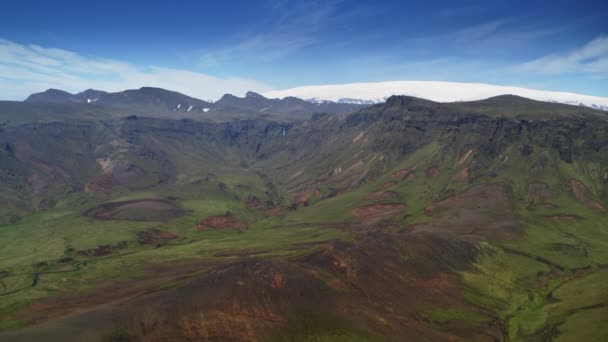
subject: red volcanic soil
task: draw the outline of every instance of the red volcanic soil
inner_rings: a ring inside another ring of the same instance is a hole
[[[296,206],[301,205],[308,205],[309,200],[313,197],[317,197],[321,196],[321,193],[318,188],[308,188],[308,189],[301,191],[296,195],[294,199],[294,203]]]
[[[574,179],[571,179],[569,183],[571,191],[578,200],[582,202],[586,205],[592,208],[599,209],[605,209],[601,204],[593,200],[593,195],[586,185],[582,182]]]
[[[386,189],[397,185],[397,182],[395,181],[391,181],[384,183],[382,186],[382,188]]]
[[[166,231],[158,229],[150,229],[137,233],[138,240],[140,244],[154,245],[165,242],[169,240],[176,239],[177,235],[171,232]]]
[[[475,336],[500,337],[500,333],[492,324],[474,326],[456,321],[441,331],[417,313],[418,307],[457,307],[463,310],[484,313],[481,309],[468,306],[463,298],[458,275],[452,270],[462,268],[474,261],[478,250],[473,244],[439,238],[424,234],[392,234],[374,233],[363,237],[355,243],[331,242],[325,248],[288,260],[245,260],[218,266],[166,291],[156,291],[133,299],[117,314],[124,323],[124,329],[134,340],[157,341],[169,336],[174,340],[217,340],[256,341],[265,340],[300,323],[302,319],[310,319],[312,323],[334,316],[352,323],[353,327],[398,340],[415,341],[428,339],[434,341],[461,340],[473,340]]]
[[[94,192],[100,193],[106,195],[110,194],[112,192],[113,188],[119,185],[119,181],[113,174],[109,173],[110,174],[105,174],[94,178],[90,182],[85,185],[85,192],[89,193]]]
[[[197,261],[190,265],[180,265],[173,262],[159,265],[128,281],[100,284],[98,290],[66,294],[45,299],[19,312],[19,316],[38,322],[70,312],[86,312],[94,308],[106,310],[132,340],[139,341],[189,340],[236,341],[256,341],[265,340],[304,322],[307,327],[328,318],[346,322],[359,329],[397,341],[441,341],[478,340],[482,337],[492,340],[504,340],[504,331],[497,327],[496,315],[469,304],[463,296],[463,286],[456,271],[470,267],[480,252],[474,243],[433,234],[401,232],[397,233],[376,231],[359,235],[354,242],[332,241],[305,254],[284,260],[250,259],[222,264]],[[421,317],[419,310],[421,308],[454,308],[487,316],[487,324],[472,324],[456,319],[438,329],[436,324]],[[320,325],[331,333],[334,326]],[[81,321],[71,320],[74,328]],[[159,290],[165,284],[173,285]],[[74,333],[67,329],[64,334]]]
[[[403,181],[407,181],[413,177],[415,176],[415,171],[411,170],[413,171],[409,171],[402,179]]]
[[[281,273],[276,273],[273,275],[272,282],[272,288],[277,289],[281,289],[285,287],[287,282],[283,274]]]
[[[373,204],[353,209],[353,213],[357,218],[364,219],[372,219],[377,218],[381,219],[390,217],[403,212],[406,208],[405,204],[399,203],[389,203],[385,204]]]
[[[224,229],[229,228],[244,229],[248,228],[246,224],[238,219],[234,214],[228,212],[223,215],[211,216],[205,219],[200,221],[197,226],[197,229],[203,231],[211,229]]]
[[[280,207],[275,207],[264,211],[264,214],[267,216],[276,216],[281,214],[286,209],[288,208],[284,207],[278,206]]]
[[[251,195],[249,196],[248,196],[245,202],[245,207],[249,209],[254,209],[261,208],[263,205],[263,203],[261,199],[256,196]]]
[[[391,178],[398,178],[406,176],[406,178],[412,177],[411,176],[416,169],[417,168],[417,164],[414,165],[408,168],[404,168],[404,169],[394,172],[391,176]]]
[[[369,194],[364,197],[365,199],[373,201],[393,200],[398,198],[399,194],[398,193],[393,191],[380,190]]]
[[[463,169],[452,178],[454,181],[461,182],[465,181],[470,175],[470,171],[468,167],[466,167]]]
[[[126,322],[125,327],[130,336],[137,341],[265,341],[273,331],[284,326],[292,314],[299,308],[312,303],[322,312],[329,309],[330,298],[324,294],[327,288],[322,281],[300,267],[279,261],[256,260],[238,262],[220,266],[190,280],[186,284],[164,293],[160,291],[147,296],[135,299],[120,315]]]
[[[439,174],[439,167],[437,166],[431,166],[431,167],[427,169],[426,174],[429,177],[433,177],[433,178],[438,176]]]

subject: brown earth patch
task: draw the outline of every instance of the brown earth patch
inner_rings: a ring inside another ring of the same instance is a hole
[[[261,199],[256,196],[251,195],[249,196],[248,196],[245,202],[245,207],[249,209],[257,209],[262,207],[263,205],[263,203]]]
[[[400,196],[397,192],[384,190],[380,190],[369,194],[364,197],[364,199],[372,201],[377,201],[392,200],[396,199]]]
[[[327,294],[327,285],[302,268],[286,262],[254,260],[233,263],[217,267],[166,293],[160,292],[138,298],[119,314],[125,331],[136,341],[226,341],[264,341],[272,331],[285,325],[288,321],[289,315],[302,306],[310,306],[310,302],[321,311],[331,309],[331,299]]]
[[[314,197],[320,197],[321,193],[319,189],[317,188],[309,188],[299,192],[294,198],[294,202],[293,203],[296,207],[302,205],[306,206],[309,204],[309,200]]]
[[[483,325],[455,325],[439,331],[432,323],[420,319],[415,309],[420,306],[461,307],[465,310],[482,310],[468,306],[463,297],[458,275],[453,270],[465,267],[474,261],[477,253],[474,244],[444,239],[426,234],[395,234],[372,233],[363,237],[355,243],[331,242],[321,249],[288,261],[250,260],[219,266],[168,291],[158,291],[133,299],[118,312],[122,328],[135,340],[156,341],[169,340],[221,340],[260,341],[296,322],[290,320],[294,313],[309,312],[316,318],[328,314],[346,318],[358,328],[397,340],[466,340],[478,335],[500,337],[500,332]]]
[[[579,201],[592,208],[599,209],[605,209],[602,205],[594,200],[594,196],[587,186],[582,182],[578,180],[571,179],[569,183],[570,188],[573,194]]]
[[[158,199],[141,199],[135,200],[112,202],[104,203],[94,208],[85,211],[83,215],[93,217],[91,218],[102,220],[116,220],[139,221],[163,221],[183,215],[184,211],[169,201]]]
[[[84,191],[87,193],[95,192],[100,193],[106,195],[110,194],[114,188],[120,184],[118,180],[112,173],[108,173],[94,178],[85,185]]]
[[[281,214],[287,209],[286,207],[278,206],[264,211],[264,214],[267,216],[277,216]]]
[[[380,232],[370,232],[351,243],[337,241],[307,255],[299,257],[294,261],[308,268],[320,269],[332,275],[333,279],[325,280],[329,287],[341,289],[344,296],[338,298],[339,313],[363,321],[366,326],[374,332],[400,341],[437,340],[473,340],[474,330],[469,327],[459,326],[439,332],[431,328],[431,323],[420,320],[416,308],[420,306],[446,306],[453,307],[465,302],[463,298],[458,276],[453,270],[465,267],[474,261],[478,251],[474,243],[442,238],[436,235],[416,233],[397,234]],[[500,336],[502,332],[485,327],[491,336]],[[398,256],[407,254],[407,258]]]
[[[391,178],[400,178],[406,175],[406,174],[410,174],[414,172],[416,170],[417,166],[417,164],[416,164],[412,166],[395,172],[392,175],[391,173]]]
[[[432,177],[434,178],[438,176],[439,174],[439,167],[437,166],[432,166],[428,168],[426,172],[427,177]]]
[[[439,329],[433,323],[421,319],[417,310],[421,307],[453,307],[494,317],[493,314],[467,304],[456,270],[465,269],[475,261],[478,251],[474,243],[423,233],[393,233],[372,232],[357,236],[357,242],[332,241],[322,248],[289,260],[249,260],[226,264],[216,264],[212,269],[202,264],[183,267],[175,263],[159,265],[139,278],[119,283],[103,284],[95,291],[88,293],[67,294],[38,302],[19,314],[33,315],[37,318],[54,317],[62,312],[91,310],[92,306],[104,305],[118,324],[117,328],[126,332],[132,340],[141,341],[219,340],[250,341],[264,340],[291,326],[291,317],[299,318],[301,312],[308,312],[314,317],[338,317],[360,329],[384,336],[391,340],[412,341],[477,340],[482,337],[492,340],[501,340],[501,332],[487,325],[462,322]]]
[[[140,244],[155,245],[161,244],[166,242],[177,238],[176,234],[164,230],[156,229],[150,229],[137,233],[138,240]]]
[[[237,216],[229,212],[223,215],[211,216],[205,219],[200,221],[197,226],[197,230],[203,231],[211,229],[224,229],[231,228],[242,229],[246,229],[247,225],[243,222],[239,220]]]
[[[386,189],[392,187],[396,186],[397,184],[397,182],[395,181],[391,181],[384,183],[382,186],[382,188]]]
[[[352,211],[354,216],[367,222],[380,220],[384,219],[388,219],[396,215],[405,211],[406,207],[403,203],[387,203],[385,204],[372,204],[357,208]]]
[[[468,167],[466,167],[463,169],[455,175],[452,179],[453,180],[458,182],[462,182],[466,180],[470,175],[470,171]]]
[[[285,287],[286,285],[286,280],[283,274],[279,273],[275,273],[272,280],[272,288],[277,289],[281,289]]]

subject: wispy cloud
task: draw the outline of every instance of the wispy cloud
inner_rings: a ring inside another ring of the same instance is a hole
[[[446,32],[418,37],[404,43],[419,46],[441,47],[440,53],[445,54],[446,49],[453,55],[466,55],[485,56],[490,55],[508,57],[512,55],[514,49],[526,49],[535,44],[558,34],[562,29],[561,27],[549,26],[542,23],[531,23],[525,18],[512,16],[478,23],[465,27],[455,28]]]
[[[303,49],[327,42],[327,31],[338,32],[341,25],[345,26],[354,19],[362,15],[368,15],[374,11],[368,6],[362,6],[348,9],[342,6],[343,0],[312,0],[308,1],[280,0],[273,3],[269,8],[267,15],[259,19],[255,25],[245,28],[238,34],[225,40],[223,44],[209,47],[201,51],[199,61],[202,66],[214,67],[233,62],[238,62],[242,63],[244,58],[249,62],[271,62],[291,55]]]
[[[604,75],[608,74],[608,36],[599,36],[578,49],[564,54],[552,54],[521,64],[516,67],[517,71],[536,72],[550,74],[584,73],[600,75]]]
[[[37,45],[24,45],[0,38],[0,99],[22,99],[32,92],[42,91],[49,88],[57,88],[75,92],[90,88],[94,88],[109,91],[115,91],[146,86],[153,86],[166,88],[204,99],[215,99],[228,92],[242,96],[247,90],[262,91],[271,89],[268,85],[253,80],[237,78],[219,78],[206,74],[185,70],[154,66],[143,67],[122,61],[88,57],[66,50],[42,47]]]

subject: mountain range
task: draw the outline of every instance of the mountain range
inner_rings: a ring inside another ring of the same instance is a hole
[[[243,98],[228,94],[214,102],[209,102],[187,96],[179,93],[158,88],[143,87],[135,90],[128,90],[112,93],[91,89],[75,94],[55,89],[49,89],[43,92],[30,95],[24,102],[35,104],[88,104],[119,109],[123,113],[131,115],[141,114],[148,115],[161,115],[169,113],[175,113],[190,116],[205,116],[226,119],[233,115],[249,117],[284,117],[305,119],[309,117],[311,113],[319,112],[332,114],[352,112],[363,107],[357,104],[327,102],[321,103],[314,103],[293,97],[287,97],[280,99],[270,99],[254,92],[248,92]]]

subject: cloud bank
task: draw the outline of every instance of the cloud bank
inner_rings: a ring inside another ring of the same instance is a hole
[[[271,90],[270,86],[254,80],[238,78],[220,78],[205,74],[186,70],[155,66],[140,67],[123,61],[87,57],[73,52],[60,49],[42,47],[37,45],[24,45],[0,38],[0,100],[21,100],[31,93],[43,91],[50,88],[56,88],[72,92],[78,92],[91,88],[108,91],[118,91],[137,88],[144,86],[160,87],[176,91],[202,99],[217,99],[227,92],[239,96],[250,90],[261,92]]]

